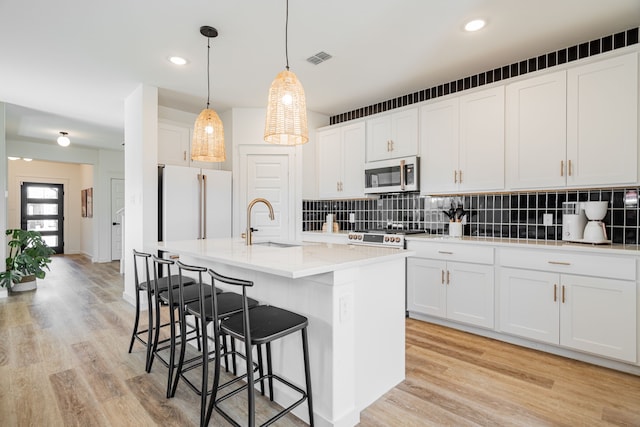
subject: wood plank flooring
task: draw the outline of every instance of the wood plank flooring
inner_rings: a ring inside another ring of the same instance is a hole
[[[144,349],[138,342],[132,354],[126,353],[135,310],[121,298],[123,287],[118,263],[93,264],[84,256],[55,257],[46,279],[39,282],[38,290],[0,300],[0,426],[196,426],[199,421],[199,398],[181,382],[175,398],[165,399],[166,368],[156,362],[150,375],[144,372]],[[627,374],[409,319],[407,323],[407,379],[361,413],[361,426],[373,426],[640,426],[640,377]],[[235,415],[242,420],[244,403],[240,401],[230,405]],[[276,425],[304,425],[297,418],[289,416]],[[210,425],[227,425],[217,415]],[[265,414],[273,408],[261,405]]]

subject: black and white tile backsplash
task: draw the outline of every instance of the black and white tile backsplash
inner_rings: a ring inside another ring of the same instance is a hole
[[[422,229],[434,234],[448,234],[448,217],[442,212],[449,209],[452,202],[456,206],[460,203],[468,213],[464,234],[474,236],[486,236],[540,240],[561,240],[562,226],[562,203],[566,201],[609,201],[609,209],[604,221],[609,239],[614,243],[639,244],[640,240],[638,195],[640,188],[571,190],[448,196],[421,196],[416,193],[382,195],[377,199],[333,200],[303,200],[303,231],[320,231],[328,213],[333,213],[342,230],[352,230],[382,228],[392,225],[412,229]],[[551,226],[543,226],[543,214],[550,214],[554,217]],[[351,215],[353,214],[354,222],[349,222]]]

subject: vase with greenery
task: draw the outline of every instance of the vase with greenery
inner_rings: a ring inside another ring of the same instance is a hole
[[[45,269],[50,270],[48,265],[51,261],[51,255],[55,253],[46,243],[39,232],[30,230],[14,229],[8,229],[5,234],[11,238],[8,243],[9,249],[9,253],[6,259],[6,271],[0,273],[0,287],[5,287],[9,289],[15,284],[19,283],[29,276],[41,279],[45,277],[46,273]]]

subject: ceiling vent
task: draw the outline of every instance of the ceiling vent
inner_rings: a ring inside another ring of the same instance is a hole
[[[323,51],[321,51],[312,56],[308,58],[307,57],[307,61],[315,65],[317,65],[328,60],[333,57],[331,55]]]

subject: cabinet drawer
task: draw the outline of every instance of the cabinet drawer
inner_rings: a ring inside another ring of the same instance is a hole
[[[494,249],[491,247],[485,247],[476,245],[429,243],[411,241],[407,243],[407,248],[416,251],[416,257],[450,261],[456,261],[483,264],[494,264]]]
[[[567,253],[550,251],[524,250],[509,249],[500,251],[499,255],[500,265],[510,267],[589,276],[595,276],[627,280],[636,280],[636,260],[632,257],[628,257]]]

